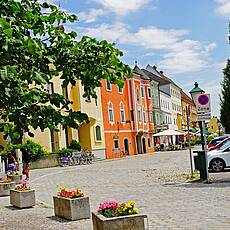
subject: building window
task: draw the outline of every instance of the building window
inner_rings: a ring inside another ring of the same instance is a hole
[[[118,86],[118,91],[119,93],[123,93],[123,87]]]
[[[141,121],[141,112],[139,108],[138,111],[138,121]]]
[[[67,87],[63,87],[62,85],[62,90],[63,96],[66,98],[64,99],[68,99],[68,91]]]
[[[113,109],[111,108],[109,108],[109,121],[114,122],[114,120]]]
[[[131,121],[134,121],[134,113],[132,109],[130,112],[130,117]]]
[[[85,101],[87,102],[91,102],[91,98],[89,94],[88,96],[87,96]]]
[[[150,122],[153,123],[154,121],[153,112],[150,112]]]
[[[96,132],[96,139],[97,143],[98,141],[102,141],[101,133],[101,129],[100,126],[97,125],[95,128]]]
[[[146,122],[146,114],[143,110],[143,118],[145,124]]]
[[[152,139],[148,138],[148,146],[150,149],[151,145],[151,140]]]
[[[121,101],[120,106],[120,116],[121,122],[125,122],[125,116],[124,105]]]
[[[53,94],[54,92],[54,83],[53,82],[49,82],[44,88],[44,91],[50,94]]]
[[[138,89],[136,89],[137,102],[139,103],[140,101],[140,94]]]
[[[151,98],[151,90],[152,89],[148,88],[148,98]]]
[[[107,80],[106,83],[106,87],[107,91],[111,91],[112,89],[111,83]]]
[[[118,140],[114,140],[114,149],[118,149],[119,147],[119,141]]]
[[[141,97],[144,97],[144,89],[145,88],[141,87]]]

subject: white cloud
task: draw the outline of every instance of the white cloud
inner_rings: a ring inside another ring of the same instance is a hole
[[[230,1],[228,0],[216,0],[216,1],[219,5],[216,10],[216,12],[222,16],[226,17],[227,19],[230,15]]]
[[[80,12],[77,14],[80,21],[87,23],[91,23],[96,21],[97,17],[101,16],[107,13],[105,10],[101,9],[90,9],[89,12]]]
[[[204,58],[204,57],[209,55],[209,53],[212,49],[216,47],[215,43],[205,44],[202,43],[198,41],[190,40],[181,40],[169,47],[168,52],[168,53],[163,56],[163,60],[158,63],[159,67],[169,71],[172,73],[180,73],[197,71],[201,70],[206,67],[208,63]]]
[[[140,50],[142,46],[148,53],[154,50],[158,50],[163,52],[162,60],[158,63],[159,67],[172,73],[194,72],[204,68],[209,64],[206,60],[211,50],[216,47],[215,43],[208,43],[208,44],[193,40],[187,40],[182,38],[190,32],[186,30],[170,30],[162,29],[152,26],[139,28],[137,32],[130,32],[129,28],[126,24],[120,23],[113,24],[115,25],[102,24],[94,28],[85,28],[83,32],[89,35],[100,39],[104,39],[122,44],[132,44],[138,46]]]
[[[148,4],[151,0],[114,0],[92,0],[100,4],[106,9],[110,11],[114,12],[118,15],[124,16],[130,12],[136,11],[142,7]]]

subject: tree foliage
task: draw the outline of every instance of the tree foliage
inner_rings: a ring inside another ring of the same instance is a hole
[[[57,6],[46,3],[41,3],[37,0],[0,0],[0,108],[0,120],[1,118],[0,130],[5,133],[5,139],[8,135],[13,139],[20,139],[25,131],[31,136],[30,128],[45,130],[45,128],[56,130],[58,124],[70,127],[77,128],[80,123],[87,121],[88,117],[79,111],[72,111],[71,106],[71,102],[62,95],[55,92],[51,94],[43,90],[53,78],[58,77],[62,79],[63,87],[67,87],[70,84],[74,85],[76,80],[80,80],[84,88],[84,97],[91,96],[97,98],[95,88],[100,86],[101,78],[106,79],[121,86],[125,77],[131,74],[131,69],[119,60],[123,53],[106,41],[99,41],[90,37],[84,36],[79,40],[75,31],[67,32],[68,26],[77,20],[77,16],[69,14],[61,10]]]
[[[229,120],[230,112],[230,61],[228,58],[227,63],[225,68],[223,71],[224,75],[224,79],[222,83],[222,89],[221,106],[221,111],[220,109],[221,114],[220,119],[222,124],[225,128],[226,133],[230,133],[230,118]]]

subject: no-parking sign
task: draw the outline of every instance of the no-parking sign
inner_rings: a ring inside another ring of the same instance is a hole
[[[197,104],[196,102],[197,107],[197,111],[198,115],[200,113],[202,114],[211,113],[210,98],[210,94],[200,94],[197,98]]]

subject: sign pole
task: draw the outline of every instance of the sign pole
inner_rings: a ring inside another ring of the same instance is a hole
[[[190,123],[189,119],[190,121],[189,117],[188,104],[186,107],[186,112],[187,126],[188,139],[189,151],[190,161],[191,171],[191,175],[193,175],[193,170],[192,155],[191,147],[190,134]]]
[[[208,165],[208,160],[207,151],[208,153],[207,145],[207,141],[205,133],[204,135],[204,149],[205,153],[206,167],[207,182],[209,182],[209,178]],[[202,125],[205,131],[205,120],[204,122],[203,120]]]

